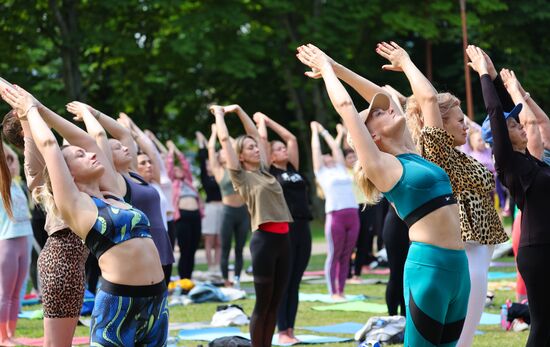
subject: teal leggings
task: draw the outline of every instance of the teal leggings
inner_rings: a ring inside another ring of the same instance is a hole
[[[418,242],[412,242],[409,251],[405,265],[404,276],[404,295],[407,314],[407,320],[405,334],[405,347],[455,346],[460,336],[467,310],[470,290],[470,282],[467,257],[464,250],[452,250]]]

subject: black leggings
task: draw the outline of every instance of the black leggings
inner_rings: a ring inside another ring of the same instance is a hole
[[[550,244],[520,247],[518,251],[517,260],[518,269],[526,285],[531,323],[529,336],[526,347],[550,347],[550,320],[548,317],[550,306],[550,279],[548,276],[548,264],[550,264]]]
[[[201,238],[201,216],[199,210],[192,211],[180,209],[180,218],[176,222],[176,228],[177,240],[180,251],[180,256],[178,264],[178,273],[181,279],[186,278],[191,279],[195,263],[195,254],[199,246]]]
[[[257,347],[271,346],[271,343],[275,328],[277,315],[277,310],[287,284],[290,267],[290,239],[288,233],[282,234],[267,232],[259,230],[253,233],[250,244],[250,250],[251,252],[256,300],[253,312],[250,321],[250,330],[252,346]]]
[[[359,235],[357,240],[355,257],[353,269],[354,271],[353,275],[357,276],[361,276],[362,267],[377,259],[373,256],[373,244],[374,236],[380,233],[382,229],[384,216],[384,207],[381,202],[376,205],[368,206],[364,209],[364,204],[359,204],[359,214],[360,224]],[[378,245],[380,248],[382,244],[380,236],[379,236]]]
[[[384,225],[383,235],[387,253],[388,263],[390,270],[389,280],[386,289],[386,299],[389,315],[397,315],[400,307],[400,314],[405,317],[405,303],[403,293],[403,279],[405,262],[408,254],[409,244],[408,227],[398,216],[393,207],[389,206]]]
[[[243,251],[246,241],[248,232],[250,228],[250,221],[248,211],[245,205],[239,207],[223,206],[222,226],[220,234],[221,248],[221,255],[220,264],[222,275],[225,280],[229,279],[228,274],[229,257],[231,249],[233,235],[235,238],[235,259],[234,276],[240,276],[243,265]]]
[[[289,258],[290,264],[290,270],[288,276],[288,285],[284,293],[278,310],[277,323],[279,331],[283,331],[289,328],[294,328],[296,316],[298,308],[299,298],[299,287],[303,274],[307,267],[311,253],[312,242],[310,228],[308,220],[299,220],[299,219],[289,224],[290,250]]]

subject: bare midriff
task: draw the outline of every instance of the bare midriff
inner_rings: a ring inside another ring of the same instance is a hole
[[[134,238],[114,246],[105,252],[99,259],[99,265],[103,278],[111,283],[140,286],[156,284],[164,280],[164,275],[159,255],[152,238]]]
[[[457,250],[464,249],[464,245],[461,236],[460,223],[457,204],[454,204],[441,207],[423,217],[415,223],[409,229],[409,237],[411,241],[421,242],[437,246],[444,248]]]
[[[187,196],[188,197],[183,197],[179,199],[178,204],[178,208],[181,210],[195,211],[199,209],[199,206],[196,198],[195,197]]]
[[[240,207],[244,205],[244,201],[240,195],[238,194],[230,194],[232,195],[227,195],[222,197],[222,200],[223,204],[232,207]]]

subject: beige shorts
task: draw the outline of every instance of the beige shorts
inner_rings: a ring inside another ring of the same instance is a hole
[[[215,235],[220,233],[222,220],[223,210],[223,204],[220,202],[213,203],[205,203],[205,209],[204,213],[205,215],[202,221],[202,234],[209,235]]]

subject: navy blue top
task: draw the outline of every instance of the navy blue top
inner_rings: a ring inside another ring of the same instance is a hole
[[[202,186],[206,195],[206,202],[217,202],[222,201],[222,196],[220,190],[220,188],[213,175],[209,175],[206,165],[206,162],[208,158],[208,152],[206,148],[201,148],[198,152],[198,156],[200,164],[200,178]]]
[[[146,215],[141,211],[132,207],[128,209],[122,209],[111,205],[98,198],[91,196],[92,199],[98,209],[98,216],[92,228],[88,234],[85,241],[86,245],[97,259],[110,248],[125,241],[135,238],[151,238],[151,234],[149,228],[149,221]]]
[[[130,172],[131,177],[139,181],[139,183],[133,180],[123,176],[126,182],[127,192],[124,198],[125,201],[146,214],[150,222],[150,229],[152,237],[159,254],[162,265],[166,265],[171,264],[175,261],[169,236],[163,222],[160,204],[160,197],[156,189],[145,181],[142,177],[135,173]]]

